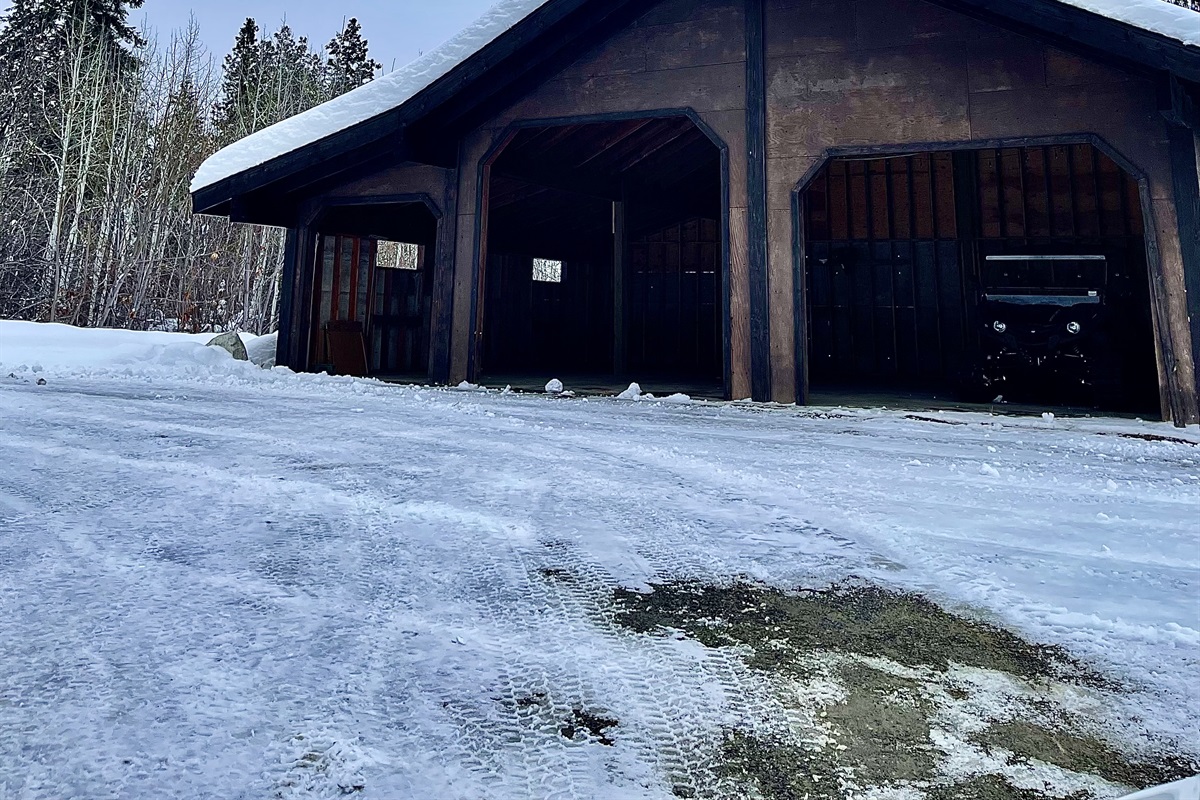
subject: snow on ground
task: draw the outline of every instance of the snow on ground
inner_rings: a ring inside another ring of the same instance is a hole
[[[60,373],[85,375],[97,370],[102,374],[157,374],[179,377],[193,367],[203,373],[237,371],[253,373],[228,359],[224,353],[204,347],[218,334],[187,334],[168,332],[146,332],[116,329],[83,329],[61,324],[44,324],[0,320],[0,365],[36,374],[48,369]],[[257,364],[274,361],[275,335],[259,337],[240,333],[251,360]]]
[[[613,624],[611,593],[682,578],[720,584],[741,577],[780,587],[818,587],[850,578],[924,593],[953,610],[997,621],[1036,642],[1055,643],[1134,691],[1072,700],[1130,746],[1166,739],[1195,756],[1200,743],[1200,431],[1137,421],[1054,419],[589,400],[405,387],[255,368],[171,335],[98,332],[0,322],[0,767],[0,797],[671,798],[673,780],[718,780],[698,755],[733,724],[778,713],[780,700],[731,648],[707,648],[683,636],[643,636]],[[611,745],[561,727],[582,711],[612,716]],[[983,768],[984,754],[963,750],[952,767],[964,775]],[[1077,785],[1045,765],[1023,775],[1067,788]],[[1120,793],[1104,781],[1088,779],[1098,798]],[[872,797],[922,797],[891,788]],[[967,669],[965,681],[996,682]]]

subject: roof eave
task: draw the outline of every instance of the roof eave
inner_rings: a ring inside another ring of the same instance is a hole
[[[227,216],[235,204],[233,199],[277,185],[308,169],[316,181],[326,177],[321,170],[337,155],[341,166],[353,165],[355,151],[362,151],[365,159],[378,154],[378,147],[391,137],[399,151],[403,128],[424,117],[526,45],[541,32],[593,0],[551,0],[404,103],[384,113],[193,192],[194,213]],[[1172,74],[1189,81],[1200,82],[1200,48],[1070,4],[1040,0],[931,0],[939,5],[1085,53],[1092,57],[1147,74]]]
[[[550,0],[398,107],[229,177],[192,192],[194,213],[219,214],[238,196],[262,190],[303,170],[317,167],[332,154],[342,155],[356,148],[357,140],[372,140],[399,133],[406,125],[429,113],[514,53],[544,30],[593,0]]]

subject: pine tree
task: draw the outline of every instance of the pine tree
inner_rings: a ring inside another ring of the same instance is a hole
[[[382,65],[369,57],[368,42],[363,38],[360,24],[356,18],[350,18],[342,31],[331,40],[326,48],[328,56],[325,79],[328,96],[335,97],[371,81]]]
[[[128,22],[128,11],[143,6],[144,0],[16,0],[0,25],[0,64],[10,65],[27,59],[45,65],[56,63],[67,47],[69,36],[80,34],[112,60],[112,66],[121,73],[137,68],[138,60],[130,50],[146,45],[136,30]]]
[[[312,51],[307,37],[296,37],[290,27],[286,23],[262,45],[262,58],[270,92],[265,99],[271,110],[271,123],[287,118],[315,106],[325,99],[322,88],[323,61],[320,54]]]
[[[225,142],[234,140],[312,107],[326,98],[322,80],[325,68],[321,55],[312,51],[307,38],[295,36],[290,27],[286,24],[268,38],[259,38],[259,28],[253,19],[247,19],[239,32],[233,49],[224,61],[221,96],[215,112],[217,126]]]
[[[259,28],[254,18],[247,18],[238,32],[233,49],[224,59],[221,98],[215,112],[217,126],[227,140],[238,139],[257,128],[253,121],[255,98],[262,71],[262,54],[258,37]]]
[[[128,10],[142,7],[143,0],[15,0],[9,11],[0,21],[0,144],[13,136],[31,141],[39,140],[43,134],[44,112],[53,113],[58,104],[59,87],[57,83],[65,63],[75,56],[74,50],[81,46],[89,49],[89,56],[96,56],[119,81],[133,74],[141,63],[133,50],[146,44],[128,22]]]

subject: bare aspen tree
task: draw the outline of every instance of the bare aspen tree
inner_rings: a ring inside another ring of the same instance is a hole
[[[265,334],[277,325],[286,231],[192,215],[188,185],[203,160],[222,146],[369,80],[378,65],[369,59],[356,22],[334,39],[336,57],[328,59],[285,26],[262,38],[252,20],[243,27],[233,59],[220,68],[203,48],[195,24],[160,44],[120,23],[114,28],[107,21],[124,19],[119,0],[104,0],[84,14],[38,0],[19,0],[0,26],[0,317],[50,320],[81,325],[200,331],[235,329]]]

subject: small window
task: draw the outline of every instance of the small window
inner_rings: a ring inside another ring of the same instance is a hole
[[[420,246],[415,244],[380,240],[377,242],[376,263],[378,268],[398,269],[415,271],[420,269]]]
[[[535,258],[533,261],[533,279],[536,282],[553,283],[562,283],[563,267],[563,261]]]

